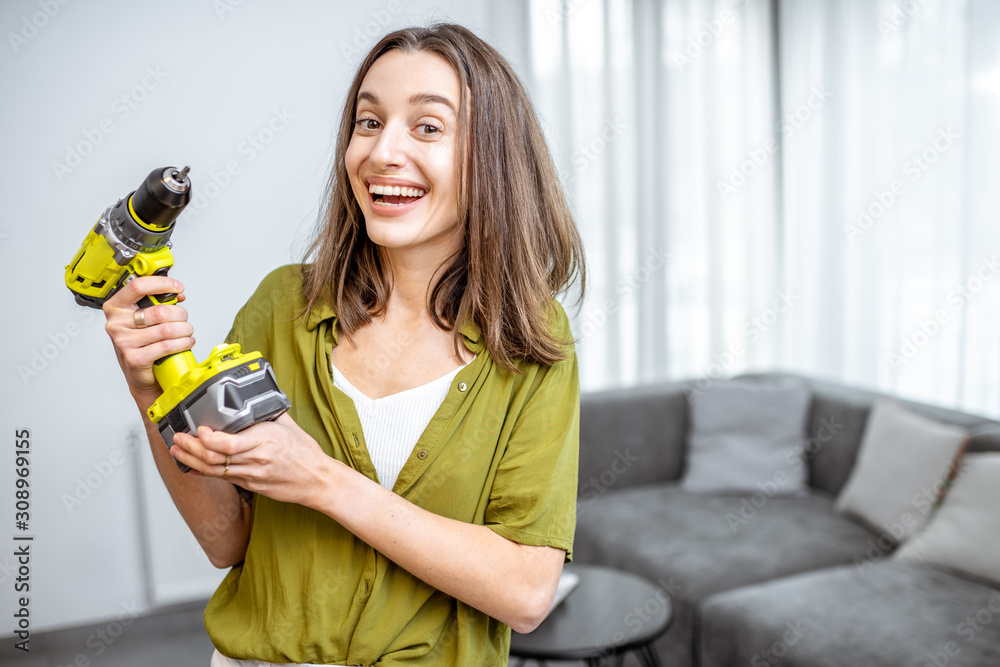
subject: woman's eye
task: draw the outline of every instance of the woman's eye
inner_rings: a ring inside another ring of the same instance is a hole
[[[420,134],[429,136],[434,135],[440,133],[440,128],[436,126],[429,124],[425,123],[418,126]]]
[[[360,118],[355,121],[355,126],[360,130],[371,131],[379,129],[380,125],[378,121],[372,118]]]

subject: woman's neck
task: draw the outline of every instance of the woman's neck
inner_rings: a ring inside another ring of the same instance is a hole
[[[393,316],[408,319],[430,318],[428,298],[432,281],[440,277],[445,267],[450,261],[449,256],[408,253],[386,249],[386,257],[391,267],[392,285],[386,312]]]

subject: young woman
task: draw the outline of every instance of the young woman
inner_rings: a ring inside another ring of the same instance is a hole
[[[231,435],[203,428],[164,446],[154,425],[146,423],[154,458],[178,509],[215,566],[232,568],[205,611],[206,628],[218,650],[211,665],[323,664],[360,665],[505,665],[511,628],[525,633],[538,625],[549,609],[564,561],[570,560],[575,523],[579,401],[578,374],[568,319],[553,297],[585,274],[582,247],[528,97],[509,65],[496,51],[460,25],[394,31],[379,42],[362,63],[346,98],[326,213],[306,265],[283,267],[269,275],[237,316],[228,340],[265,354],[293,405],[286,416]],[[138,313],[136,304],[144,295],[184,290],[172,277],[137,278],[106,304],[107,327],[134,398],[142,413],[161,393],[150,370],[154,360],[194,345],[184,307],[159,305]],[[181,475],[170,455],[198,472]]]

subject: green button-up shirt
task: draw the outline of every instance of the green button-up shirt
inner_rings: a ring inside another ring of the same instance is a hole
[[[330,517],[315,510],[258,496],[255,500],[250,541],[244,562],[232,568],[204,612],[206,627],[216,647],[228,657],[272,662],[365,665],[506,666],[511,632],[506,625],[421,581],[363,542]],[[427,510],[460,521],[487,526],[503,537],[522,544],[555,547],[572,554],[578,462],[579,384],[576,357],[570,343],[567,359],[550,366],[520,363],[523,376],[505,372],[493,362],[478,328],[471,323],[462,328],[464,342],[478,356],[457,374],[447,395],[400,472],[393,492]],[[239,343],[244,351],[260,350],[273,366],[279,385],[291,399],[291,416],[329,454],[376,481],[377,477],[352,400],[333,385],[330,352],[338,342],[335,313],[329,305],[314,308],[305,318],[296,318],[303,308],[300,266],[287,266],[270,273],[237,316],[228,341]],[[572,339],[564,309],[553,301],[554,331],[563,341]]]

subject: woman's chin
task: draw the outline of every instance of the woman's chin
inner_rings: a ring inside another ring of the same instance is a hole
[[[447,256],[463,241],[457,225],[452,228],[438,231],[428,230],[422,221],[406,220],[379,220],[378,216],[366,221],[366,231],[370,241],[383,248],[396,251],[436,250]]]

